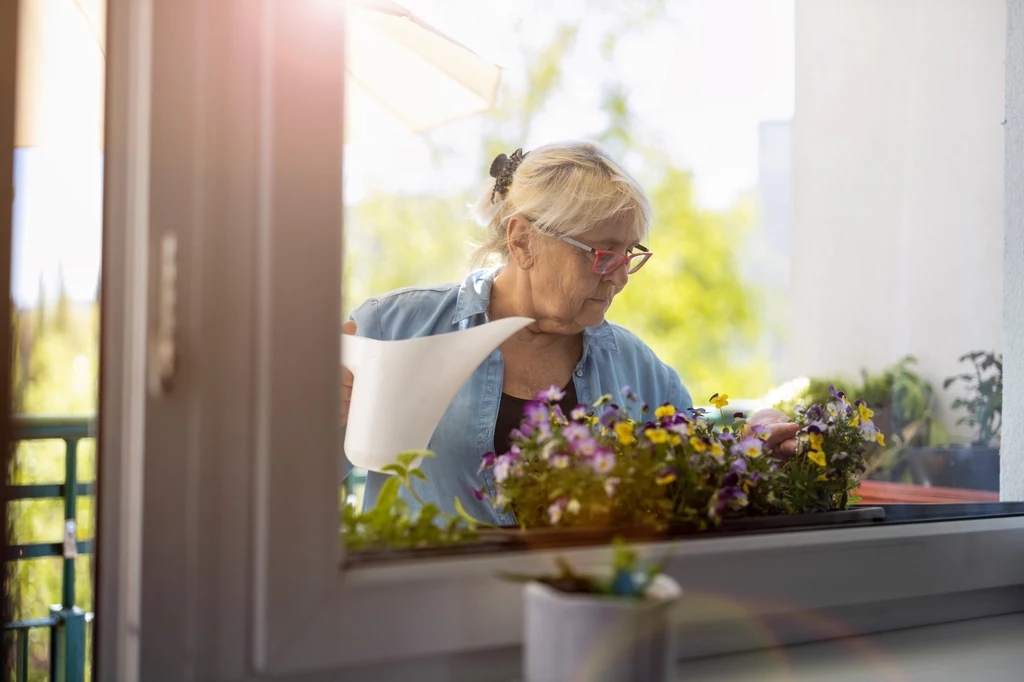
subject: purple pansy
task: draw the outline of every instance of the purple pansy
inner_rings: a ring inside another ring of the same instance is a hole
[[[598,420],[600,425],[603,427],[608,427],[619,420],[620,414],[619,410],[614,406],[608,406],[602,413]]]
[[[498,456],[495,462],[493,470],[494,477],[496,482],[501,483],[509,477],[511,467],[513,460],[508,454]]]
[[[480,467],[477,472],[479,473],[493,466],[495,461],[496,456],[494,452],[488,452],[483,455]]]
[[[546,389],[541,391],[536,394],[536,400],[542,402],[553,404],[562,400],[565,396],[564,392],[555,385],[553,385]]]
[[[576,454],[587,456],[593,455],[597,449],[597,440],[588,434],[586,436],[569,442],[569,449]]]
[[[527,403],[524,409],[524,416],[529,423],[536,426],[550,422],[550,411],[547,405],[540,402],[532,401]]]
[[[614,468],[615,462],[615,456],[613,450],[606,448],[601,448],[594,453],[591,464],[595,472],[602,474],[608,473]]]

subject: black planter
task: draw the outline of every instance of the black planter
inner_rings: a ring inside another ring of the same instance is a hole
[[[913,482],[919,485],[989,491],[999,491],[999,448],[985,446],[946,446],[910,448],[907,454],[907,461]]]

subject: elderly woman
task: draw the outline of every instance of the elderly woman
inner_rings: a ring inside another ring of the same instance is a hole
[[[578,404],[591,405],[605,394],[617,395],[627,385],[648,405],[670,403],[682,409],[692,407],[691,398],[675,370],[661,361],[643,341],[629,331],[604,319],[614,298],[653,255],[645,246],[651,223],[651,205],[637,182],[599,147],[589,143],[563,143],[497,157],[490,170],[495,182],[476,207],[488,236],[478,255],[497,256],[503,265],[470,273],[461,283],[403,289],[369,299],[353,311],[343,331],[381,340],[394,340],[453,332],[509,316],[526,316],[537,321],[509,339],[476,369],[448,408],[428,445],[438,456],[422,465],[427,481],[417,482],[419,495],[453,514],[456,495],[475,518],[498,524],[515,523],[511,514],[499,512],[470,493],[475,488],[496,493],[490,471],[478,473],[483,454],[509,450],[509,432],[519,424],[525,404],[539,392],[552,386],[563,388],[562,409],[567,413]],[[766,409],[751,418],[773,430],[769,442],[784,451],[794,451],[796,427],[780,413]],[[369,472],[364,504],[372,505],[386,476]],[[342,371],[342,424],[347,420],[352,376]]]

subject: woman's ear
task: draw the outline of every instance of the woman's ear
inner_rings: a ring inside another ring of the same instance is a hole
[[[534,264],[536,243],[533,228],[529,221],[516,214],[510,219],[506,237],[510,258],[520,269],[527,270]]]

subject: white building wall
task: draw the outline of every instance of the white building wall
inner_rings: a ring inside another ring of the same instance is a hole
[[[795,375],[857,375],[862,366],[874,371],[910,353],[920,358],[922,373],[937,383],[958,370],[957,357],[973,349],[1003,349],[1004,122],[1006,0],[796,0],[796,92],[793,131],[793,214],[791,266],[789,371]]]

